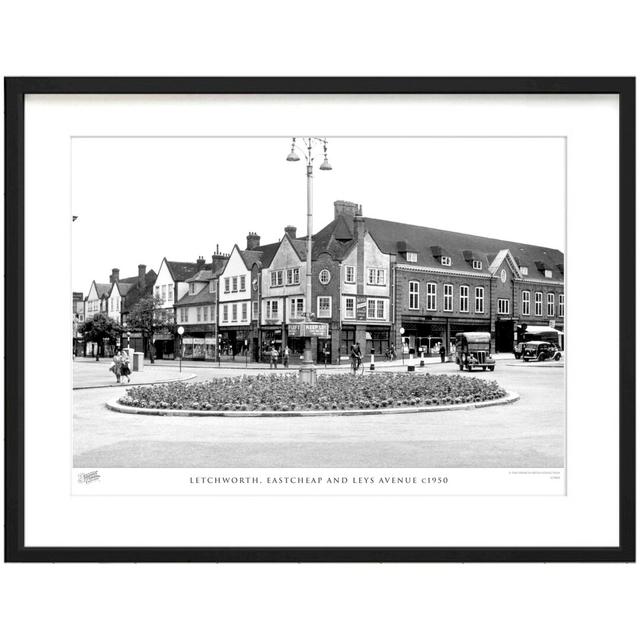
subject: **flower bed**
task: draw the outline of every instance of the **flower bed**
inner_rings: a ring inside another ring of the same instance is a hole
[[[297,374],[245,376],[220,378],[198,383],[175,382],[151,387],[132,387],[117,401],[122,405],[139,408],[214,411],[282,411],[355,410],[419,406],[466,404],[498,399],[506,396],[506,392],[494,381],[481,380],[475,377],[456,375],[419,375],[403,373],[381,373],[368,376],[355,376],[348,374],[319,376],[316,386],[310,387],[300,383]]]

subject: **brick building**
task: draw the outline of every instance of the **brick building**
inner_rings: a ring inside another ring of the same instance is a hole
[[[506,241],[376,219],[364,219],[365,227],[384,252],[395,254],[393,288],[394,319],[393,326],[395,342],[410,347],[425,346],[435,351],[441,342],[448,346],[458,331],[486,331],[491,333],[493,348],[499,352],[510,352],[519,333],[527,326],[552,326],[561,331],[564,327],[564,254],[559,250],[510,241]]]

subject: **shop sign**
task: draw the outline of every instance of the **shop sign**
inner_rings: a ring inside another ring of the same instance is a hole
[[[356,319],[360,321],[367,319],[367,301],[366,297],[358,296],[356,299]]]
[[[328,338],[329,334],[328,329],[329,329],[329,325],[325,323],[297,323],[288,325],[288,335],[291,337],[311,337]]]

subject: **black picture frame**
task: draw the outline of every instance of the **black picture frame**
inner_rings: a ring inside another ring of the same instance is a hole
[[[5,467],[5,561],[10,562],[634,562],[635,554],[635,77],[468,77],[445,78],[413,77],[235,77],[201,78],[179,77],[29,77],[5,79]],[[24,170],[25,132],[24,107],[26,94],[230,94],[616,94],[619,99],[620,304],[619,475],[619,545],[614,547],[369,547],[171,547],[26,547],[24,536],[25,498],[24,475],[24,346],[25,342],[24,321]]]

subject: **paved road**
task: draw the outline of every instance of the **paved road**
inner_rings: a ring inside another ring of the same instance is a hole
[[[520,393],[522,399],[514,404],[483,409],[402,415],[298,418],[183,418],[121,414],[107,410],[103,402],[118,396],[114,389],[74,390],[74,464],[78,467],[195,467],[214,468],[237,467],[397,467],[562,467],[564,452],[564,368],[508,367],[500,363],[494,373],[463,374],[495,379],[504,387]],[[451,364],[434,364],[424,368],[431,373],[456,373],[458,368]],[[231,373],[215,369],[198,369],[196,381]],[[249,370],[236,373],[254,375],[265,371]]]

